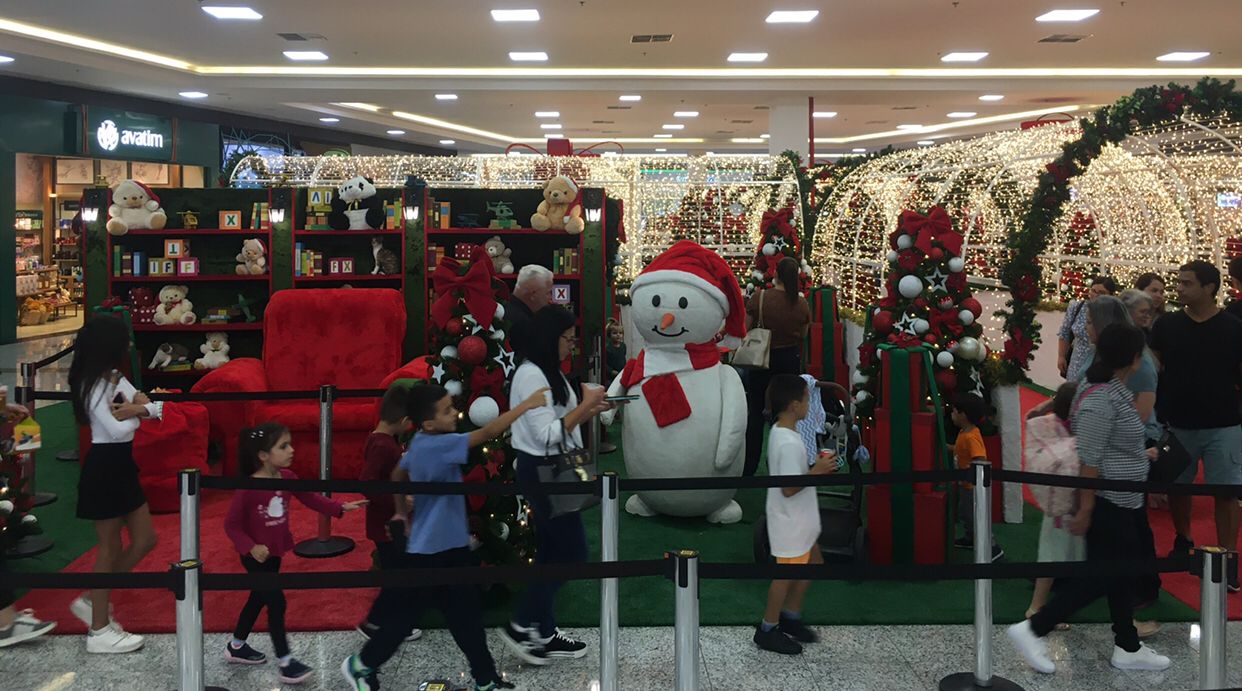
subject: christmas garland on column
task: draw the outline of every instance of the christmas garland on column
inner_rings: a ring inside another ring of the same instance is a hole
[[[797,177],[803,225],[802,246],[807,253],[812,246],[819,216],[826,205],[832,193],[846,176],[864,164],[891,153],[896,150],[890,145],[880,150],[863,155],[844,157],[832,162],[808,167],[802,165],[800,154],[792,150],[785,150],[780,154],[789,161]]]
[[[1078,139],[1064,145],[1061,153],[1041,174],[1021,226],[1007,239],[1011,259],[1002,269],[1001,278],[1011,295],[1007,308],[996,313],[1003,318],[1006,337],[997,376],[1002,383],[1017,383],[1027,379],[1027,371],[1041,340],[1036,315],[1043,283],[1039,258],[1044,252],[1065,204],[1070,200],[1070,180],[1084,172],[1107,144],[1116,144],[1141,129],[1172,122],[1187,114],[1202,118],[1223,115],[1242,120],[1242,95],[1235,91],[1234,83],[1205,78],[1192,87],[1174,84],[1140,89],[1080,121],[1082,133]]]

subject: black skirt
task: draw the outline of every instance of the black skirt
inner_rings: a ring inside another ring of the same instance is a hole
[[[104,520],[125,516],[144,505],[147,501],[139,482],[138,468],[132,456],[132,442],[105,444],[91,444],[81,470],[78,486],[77,518],[89,520]]]

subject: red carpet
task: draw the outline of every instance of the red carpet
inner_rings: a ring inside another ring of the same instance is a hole
[[[1213,513],[1213,499],[1209,497],[1196,497],[1193,502],[1192,523],[1192,540],[1199,545],[1216,544],[1215,524]],[[1162,574],[1162,584],[1167,593],[1198,611],[1200,603],[1200,580],[1191,574]],[[1157,553],[1163,556],[1171,548],[1175,535],[1169,510],[1151,508],[1149,512],[1149,519],[1155,538]],[[1023,387],[1020,391],[1023,414],[1048,398],[1040,393]],[[1228,599],[1230,620],[1242,620],[1242,595],[1231,595]],[[1025,486],[1024,493],[1027,502],[1034,503],[1029,488]]]
[[[288,591],[287,629],[293,631],[346,630],[355,627],[368,611],[376,590],[350,590],[347,598],[339,590],[306,590]],[[129,630],[138,633],[169,633],[175,631],[174,599],[170,592],[142,591],[112,591],[117,620]],[[239,557],[222,528],[228,505],[228,493],[206,491],[201,509],[201,551],[204,564],[215,565],[209,572],[242,572]],[[352,537],[358,544],[348,555],[332,559],[312,560],[286,554],[281,571],[294,572],[362,570],[370,568],[372,543],[365,539],[364,511],[355,511],[333,522],[333,534]],[[18,602],[17,608],[33,607],[43,619],[58,620],[57,633],[85,633],[85,626],[69,613],[68,604],[80,593],[61,590],[33,590]],[[156,530],[162,541],[139,565],[135,571],[158,571],[179,560],[179,514],[154,516]],[[213,591],[204,594],[204,630],[208,632],[230,632],[248,593]],[[294,501],[291,518],[295,540],[316,535],[318,514]],[[92,549],[69,565],[64,572],[91,572],[96,552]],[[266,615],[260,617],[259,628],[266,631]],[[340,495],[347,500],[359,498],[351,495]]]

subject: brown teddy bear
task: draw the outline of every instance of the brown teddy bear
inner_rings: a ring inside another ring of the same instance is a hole
[[[543,231],[550,229],[563,230],[571,234],[578,234],[583,232],[585,224],[582,218],[582,208],[579,189],[576,183],[567,176],[559,175],[547,181],[543,187],[544,200],[540,203],[536,213],[531,217],[531,227],[536,230]]]
[[[237,264],[235,268],[237,275],[261,275],[265,273],[267,264],[264,246],[258,238],[251,238],[243,241],[242,251],[236,257]]]
[[[488,239],[483,246],[493,265],[495,273],[500,274],[510,274],[514,273],[514,266],[511,258],[512,250],[507,247],[499,235],[495,235]]]

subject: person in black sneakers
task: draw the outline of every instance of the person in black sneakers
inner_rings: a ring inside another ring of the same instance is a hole
[[[417,587],[401,591],[406,595],[398,616],[383,617],[360,653],[344,658],[340,670],[354,691],[373,691],[379,688],[378,669],[393,656],[427,607],[439,608],[456,643],[466,657],[478,691],[516,688],[501,678],[487,644],[480,593],[473,584],[458,584]],[[515,403],[511,410],[471,433],[457,433],[458,413],[446,388],[433,384],[421,384],[411,388],[408,395],[409,419],[417,431],[391,479],[398,482],[462,482],[461,467],[468,462],[469,449],[501,436],[519,416],[543,403],[546,389],[535,390],[527,399]],[[465,497],[459,494],[415,495],[410,508],[408,497],[395,495],[396,518],[408,522],[406,554],[402,566],[410,568],[462,567],[472,565]]]
[[[836,457],[830,452],[823,452],[813,466],[809,466],[806,448],[797,429],[797,422],[806,417],[810,404],[810,394],[805,382],[799,375],[779,374],[773,376],[766,392],[766,406],[775,419],[769,435],[767,454],[770,476],[835,473]],[[766,510],[767,526],[771,554],[778,564],[821,564],[823,560],[818,543],[821,528],[818,502],[814,487],[772,487],[767,490]],[[770,585],[764,616],[753,637],[755,644],[763,650],[789,655],[802,653],[802,644],[818,642],[818,635],[802,622],[801,611],[810,580],[774,580]]]

